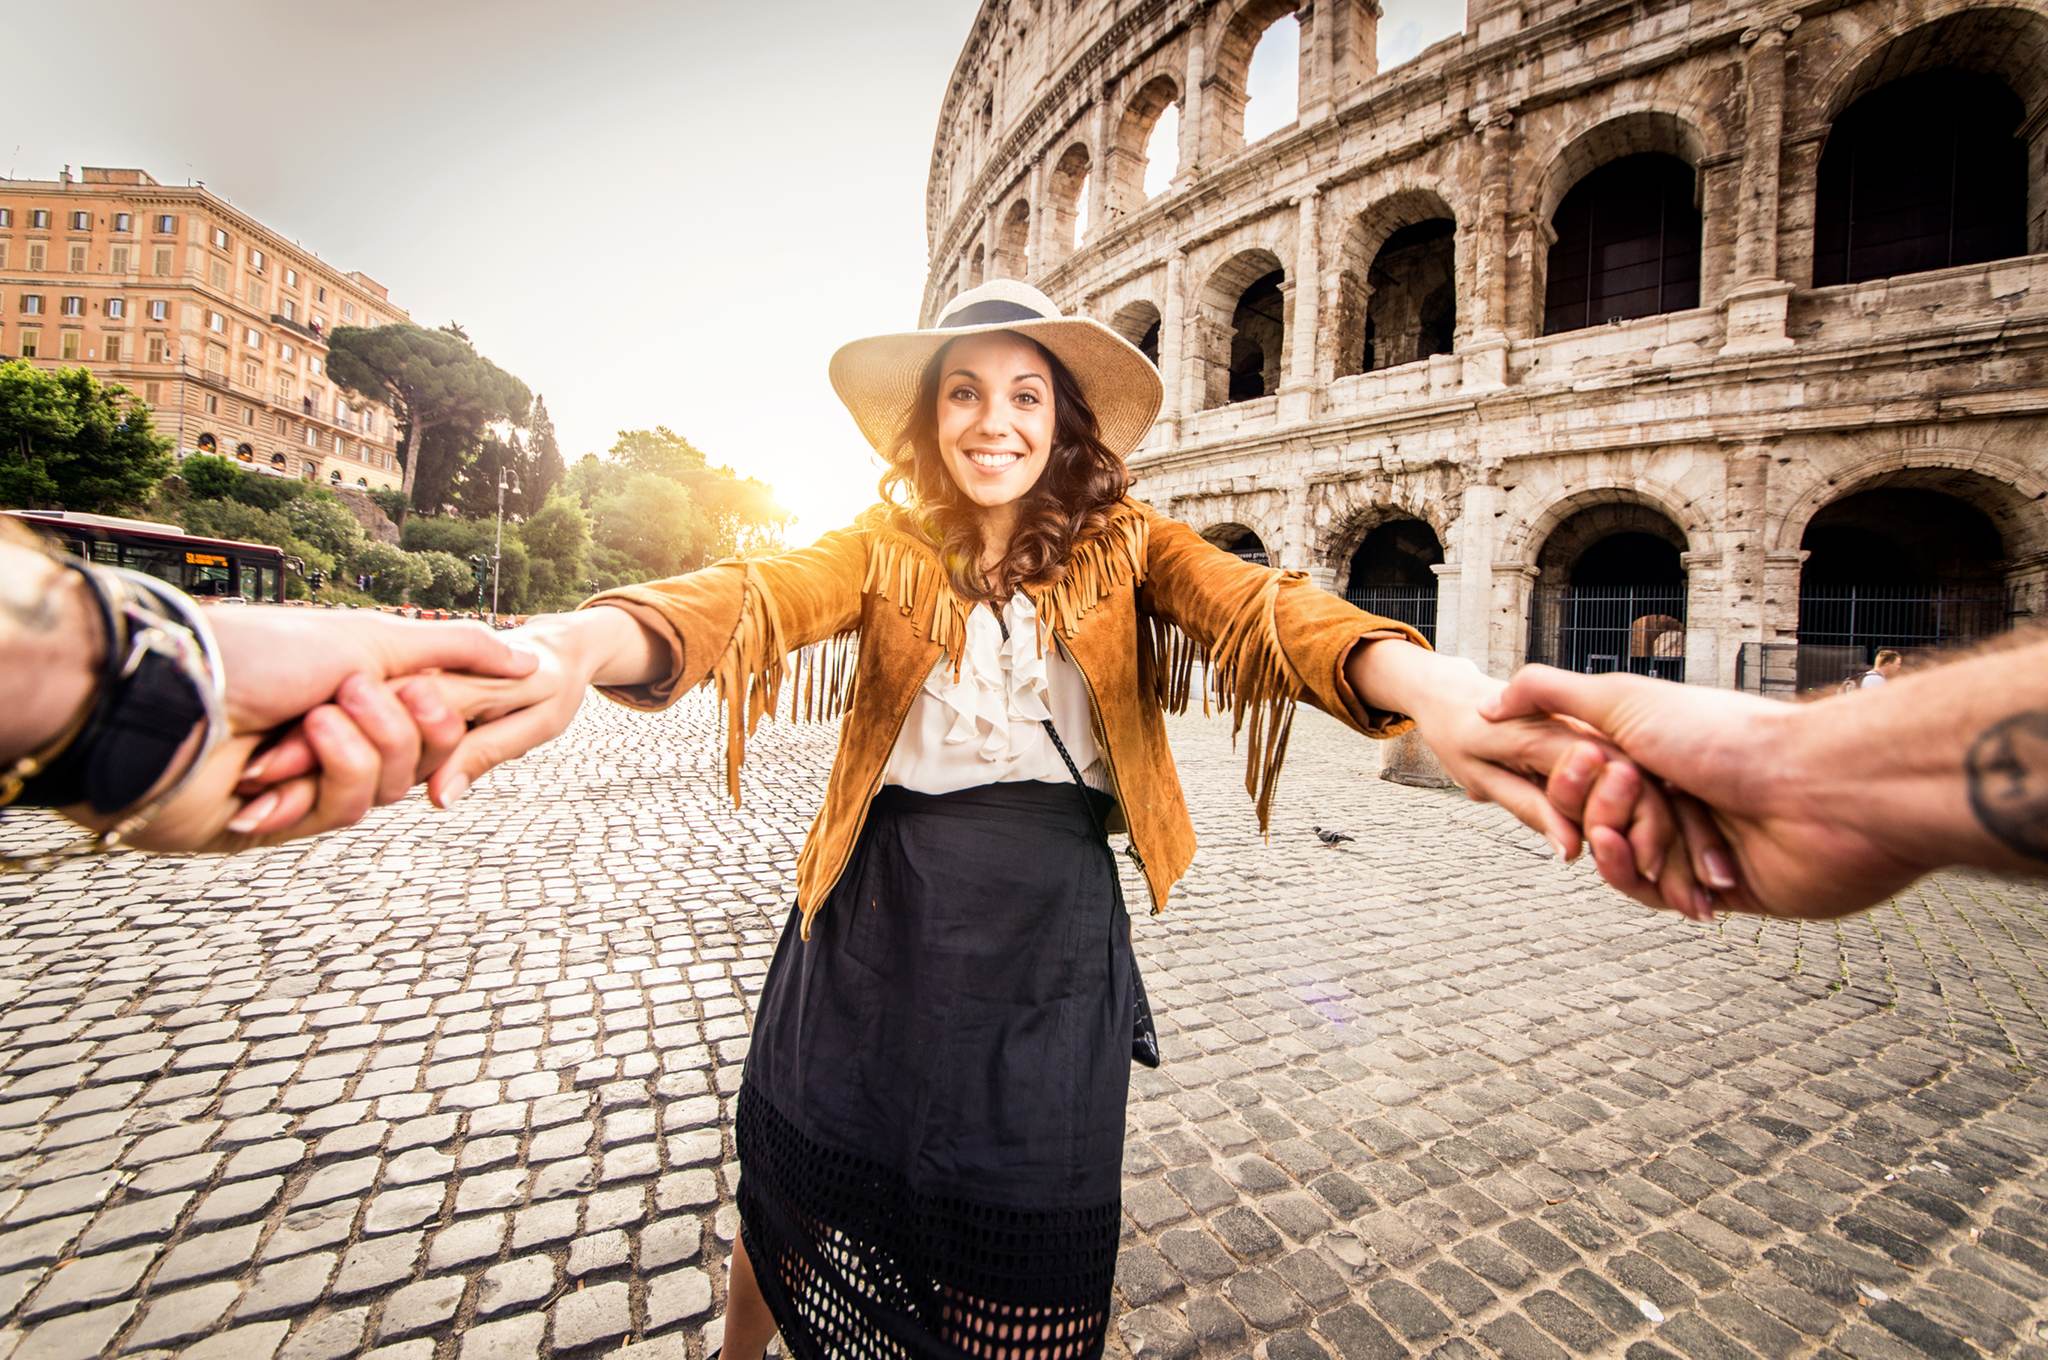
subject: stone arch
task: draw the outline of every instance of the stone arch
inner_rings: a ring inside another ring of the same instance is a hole
[[[1244,119],[1247,100],[1247,81],[1252,57],[1267,29],[1282,18],[1299,13],[1299,0],[1243,0],[1222,25],[1206,67],[1211,74],[1203,88],[1204,140],[1215,160],[1227,157],[1244,147]],[[1297,71],[1304,74],[1308,63],[1302,62]],[[1307,26],[1303,26],[1303,43],[1307,43]]]
[[[1245,398],[1255,376],[1262,396],[1276,392],[1285,367],[1287,344],[1287,312],[1286,275],[1278,254],[1259,245],[1236,251],[1211,273],[1199,293],[1199,340],[1194,358],[1200,366],[1205,410]]]
[[[1827,286],[2048,250],[2048,178],[2035,169],[2048,154],[2048,12],[2019,5],[1986,5],[1882,29],[1820,76],[1814,104],[1822,136],[1815,170],[1811,283]]]
[[[1562,523],[1582,511],[1602,506],[1631,504],[1655,513],[1677,530],[1672,542],[1682,552],[1693,552],[1695,537],[1705,529],[1689,511],[1687,500],[1667,488],[1639,483],[1625,485],[1610,482],[1581,487],[1545,504],[1538,512],[1509,526],[1502,536],[1498,560],[1505,562],[1519,561],[1537,567],[1537,556]]]
[[[968,259],[966,288],[971,289],[979,286],[984,282],[986,258],[984,245],[977,243]]]
[[[1027,259],[1029,242],[1031,207],[1027,200],[1020,197],[1012,202],[1002,218],[998,231],[997,242],[991,262],[993,276],[1022,279],[1027,276]]]
[[[1085,224],[1086,197],[1092,166],[1089,148],[1084,141],[1074,141],[1068,145],[1054,162],[1046,178],[1046,218],[1041,235],[1041,272],[1056,266],[1078,248],[1079,234]]]
[[[1105,157],[1107,200],[1111,223],[1141,209],[1147,201],[1145,182],[1149,167],[1148,146],[1153,130],[1167,109],[1180,103],[1180,84],[1174,76],[1162,72],[1145,81],[1126,104]]]
[[[1957,496],[1982,508],[1998,531],[2010,557],[2048,556],[2048,478],[2018,463],[1973,449],[1933,447],[1891,451],[1821,475],[1791,503],[1777,527],[1774,542],[1776,552],[1798,551],[1815,516],[1827,505],[1861,491],[1882,488],[1918,488]]]
[[[1203,538],[1214,545],[1259,565],[1272,565],[1271,541],[1250,525],[1236,520],[1227,520],[1209,526],[1200,531]]]
[[[1162,320],[1160,308],[1147,298],[1124,303],[1109,319],[1109,326],[1145,354],[1155,367],[1159,367]]]
[[[1401,188],[1377,200],[1351,221],[1340,247],[1340,271],[1333,324],[1337,342],[1336,376],[1346,376],[1451,351],[1460,328],[1459,237],[1456,214],[1435,186]],[[1377,342],[1395,328],[1403,343],[1382,353]],[[1366,363],[1369,335],[1374,343],[1374,358],[1391,361]],[[1382,263],[1381,255],[1391,243],[1394,257]],[[1416,238],[1411,243],[1398,238],[1405,231]]]
[[[1526,554],[1533,550],[1535,577],[1529,613],[1528,658],[1582,672],[1626,671],[1674,680],[1684,680],[1689,587],[1686,557],[1693,543],[1683,515],[1658,494],[1641,489],[1609,486],[1567,495],[1546,508],[1518,541]]]
[[[1378,505],[1356,514],[1339,536],[1339,541],[1349,540],[1348,549],[1330,563],[1334,577],[1347,601],[1368,612],[1409,623],[1434,644],[1439,590],[1435,568],[1447,560],[1441,529],[1425,518],[1391,505]]]
[[[1537,175],[1533,208],[1540,249],[1530,253],[1530,305],[1540,333],[1576,329],[1613,316],[1617,319],[1687,309],[1699,306],[1707,229],[1700,164],[1714,150],[1697,120],[1665,108],[1639,108],[1614,114],[1570,134]],[[1582,228],[1588,257],[1594,241],[1591,220],[1576,221],[1603,199],[1637,203],[1655,220],[1657,268],[1636,270],[1652,295],[1644,308],[1628,285],[1639,280],[1617,268],[1595,268],[1589,258],[1586,272],[1558,275],[1560,246],[1577,254]],[[1615,180],[1641,181],[1641,192],[1627,194]],[[1615,311],[1616,299],[1602,290],[1619,289],[1627,300]],[[1585,280],[1588,294],[1579,299],[1577,284]]]

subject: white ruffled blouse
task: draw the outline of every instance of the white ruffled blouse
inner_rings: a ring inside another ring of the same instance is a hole
[[[1086,683],[1054,637],[1041,652],[1035,605],[1019,590],[1005,605],[1001,626],[992,607],[976,607],[967,613],[963,654],[957,680],[949,657],[942,656],[924,682],[885,765],[883,782],[934,795],[991,783],[1032,780],[1071,784],[1072,777],[1041,721],[1050,716],[1085,783],[1104,792],[1112,792],[1094,735]]]

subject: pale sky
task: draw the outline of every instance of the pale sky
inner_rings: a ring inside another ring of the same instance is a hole
[[[371,274],[424,326],[460,320],[481,351],[546,396],[568,458],[608,448],[620,429],[668,424],[719,461],[769,481],[797,516],[792,543],[836,526],[872,499],[878,466],[825,379],[830,352],[856,335],[914,326],[926,271],[924,193],[940,100],[976,8],[970,0],[788,0],[777,5],[536,0],[363,0],[339,6],[248,0],[101,0],[84,30],[74,5],[20,6],[6,19],[12,62],[0,164],[12,177],[52,179],[64,165],[139,166],[166,184],[194,179],[337,267]],[[1387,0],[1379,44],[1383,69],[1462,27],[1463,0]]]

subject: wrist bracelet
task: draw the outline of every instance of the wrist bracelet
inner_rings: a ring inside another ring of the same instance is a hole
[[[64,803],[82,801],[82,763],[68,758],[83,745],[83,738],[107,716],[126,651],[125,619],[99,569],[68,554],[51,554],[50,561],[79,575],[91,600],[102,637],[102,654],[93,692],[74,719],[51,742],[15,761],[0,777],[0,809],[16,802],[34,782],[38,794],[30,805],[64,805],[56,801],[44,802],[66,790],[77,790],[81,796],[64,799]]]

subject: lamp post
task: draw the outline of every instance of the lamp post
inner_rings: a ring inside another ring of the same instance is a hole
[[[497,486],[497,508],[494,550],[492,557],[492,587],[490,617],[491,626],[496,627],[497,615],[502,538],[503,505],[507,482],[507,472],[500,468]]]

